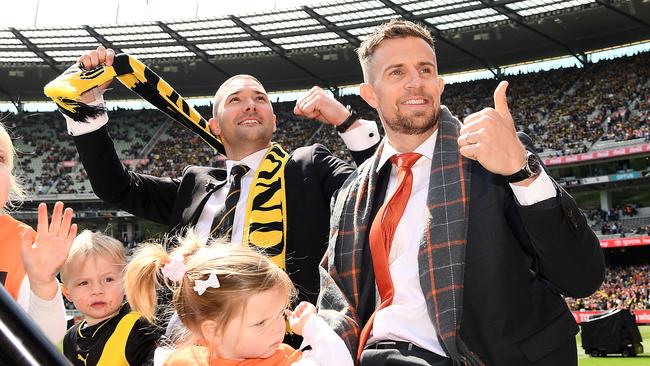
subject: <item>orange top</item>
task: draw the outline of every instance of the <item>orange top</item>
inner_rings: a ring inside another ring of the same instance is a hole
[[[25,230],[34,230],[27,225],[14,219],[5,213],[0,216],[0,244],[2,247],[2,255],[0,255],[0,281],[15,300],[17,300],[20,287],[26,274],[23,265],[21,253],[21,233]]]
[[[191,346],[173,352],[169,358],[165,361],[164,366],[260,366],[289,366],[294,362],[298,360],[302,357],[302,352],[294,349],[290,346],[285,344],[280,344],[275,354],[267,358],[261,359],[230,360],[220,359],[215,357],[211,359],[209,350],[203,346]]]

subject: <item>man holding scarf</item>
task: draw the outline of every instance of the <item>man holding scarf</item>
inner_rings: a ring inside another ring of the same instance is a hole
[[[382,25],[363,42],[358,52],[364,75],[360,90],[362,98],[377,110],[387,134],[374,156],[362,164],[339,192],[332,214],[332,235],[323,263],[319,312],[342,337],[361,365],[549,365],[577,365],[575,338],[577,326],[561,295],[583,297],[595,292],[604,278],[604,259],[598,241],[572,197],[545,173],[537,156],[524,148],[517,135],[506,99],[507,82],[502,82],[494,92],[494,106],[468,116],[462,125],[440,102],[445,83],[438,76],[432,37],[426,28],[407,21],[393,21]]]
[[[95,193],[101,199],[137,216],[167,225],[176,231],[193,225],[201,237],[207,240],[208,236],[225,236],[236,242],[263,250],[280,266],[286,270],[299,290],[299,299],[315,303],[319,288],[318,265],[326,248],[329,229],[329,205],[333,194],[354,170],[351,165],[335,157],[321,144],[298,148],[291,155],[270,140],[276,128],[276,119],[266,91],[258,80],[248,75],[236,75],[222,84],[214,97],[213,117],[208,121],[211,132],[220,138],[227,156],[226,168],[188,166],[179,179],[155,177],[128,171],[119,160],[106,126],[108,119],[106,112],[85,121],[75,121],[65,114],[69,132],[72,136]],[[350,127],[342,135],[352,149],[351,153],[358,163],[370,156],[379,140],[376,123],[360,120],[334,99],[315,87],[297,102],[294,112],[333,125],[345,123]],[[86,71],[102,65],[111,66],[115,56],[113,51],[101,46],[79,58]],[[91,105],[103,104],[102,94],[108,83],[82,94],[82,101]]]

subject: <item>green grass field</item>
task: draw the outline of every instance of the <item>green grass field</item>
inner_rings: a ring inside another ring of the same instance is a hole
[[[644,353],[634,357],[623,358],[619,355],[610,355],[606,357],[591,357],[585,354],[581,346],[581,341],[580,334],[577,335],[579,366],[650,366],[650,325],[640,326],[639,327],[643,341]]]

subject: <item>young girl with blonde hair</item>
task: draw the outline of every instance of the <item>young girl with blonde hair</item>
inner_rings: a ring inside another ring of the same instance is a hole
[[[173,307],[190,334],[184,345],[166,354],[164,365],[179,366],[188,365],[335,365],[340,366],[353,365],[351,355],[343,342],[316,313],[315,306],[306,302],[301,302],[293,312],[287,309],[293,299],[296,291],[287,274],[275,265],[265,256],[252,250],[236,245],[213,241],[204,245],[191,233],[180,239],[180,246],[169,254],[160,245],[146,245],[136,253],[126,269],[125,280],[127,298],[131,306],[152,322],[155,318],[156,308],[156,289],[163,284],[171,286],[173,290]],[[292,330],[304,337],[305,343],[311,345],[311,350],[301,351],[282,343],[286,330],[286,316],[289,320]]]

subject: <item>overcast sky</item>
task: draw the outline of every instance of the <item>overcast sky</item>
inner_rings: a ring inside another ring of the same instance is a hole
[[[108,24],[141,22],[152,20],[187,19],[201,17],[211,17],[221,15],[254,13],[276,9],[292,8],[308,4],[331,2],[331,0],[245,0],[241,1],[231,0],[103,0],[99,1],[63,0],[0,0],[0,9],[4,9],[0,18],[0,28],[11,27],[45,27],[68,26],[90,24]]]

